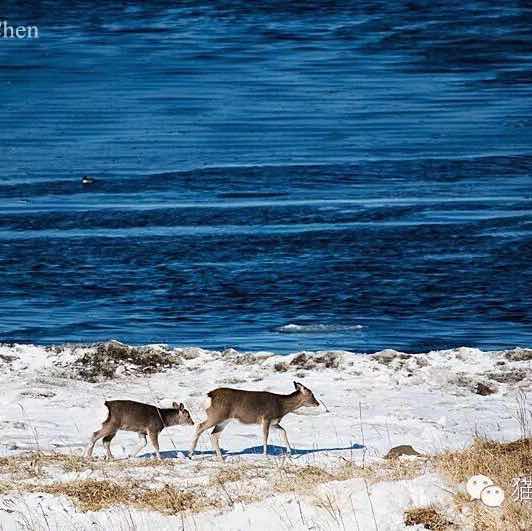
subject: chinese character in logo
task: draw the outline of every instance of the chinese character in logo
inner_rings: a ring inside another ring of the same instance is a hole
[[[515,500],[521,501],[532,501],[532,475],[527,477],[523,477],[513,478],[512,482],[514,489],[512,495]]]

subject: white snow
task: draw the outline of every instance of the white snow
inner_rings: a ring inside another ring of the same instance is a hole
[[[532,385],[531,357],[526,350],[483,352],[477,349],[463,348],[410,355],[388,350],[371,355],[360,355],[348,352],[307,352],[282,356],[269,353],[215,352],[198,348],[172,349],[179,362],[174,368],[144,376],[126,363],[117,370],[113,379],[91,383],[75,377],[71,369],[80,356],[95,347],[67,346],[57,349],[28,345],[0,345],[1,378],[0,457],[35,450],[80,455],[91,434],[106,417],[105,399],[133,399],[163,406],[182,400],[196,422],[203,420],[206,392],[218,386],[291,393],[294,380],[301,380],[324,405],[319,409],[288,415],[283,422],[294,450],[293,464],[332,467],[350,461],[360,464],[380,460],[393,445],[409,444],[422,453],[434,453],[445,449],[466,447],[477,432],[503,441],[519,438],[521,429],[516,419],[518,391],[528,392]],[[403,512],[409,505],[448,504],[451,496],[443,479],[429,471],[415,479],[367,484],[362,478],[324,483],[303,494],[273,492],[255,503],[237,503],[227,509],[174,516],[121,507],[94,513],[79,512],[68,498],[36,493],[7,493],[0,497],[0,529],[252,529],[363,529],[395,530],[403,528]],[[192,462],[183,458],[193,437],[193,427],[172,427],[163,432],[159,441],[164,457],[177,457],[175,469],[184,486],[198,479],[198,464],[205,464],[210,472],[238,462],[263,464],[259,427],[233,423],[222,434],[221,447],[226,450],[226,464],[215,462],[207,433],[198,444],[199,455]],[[137,435],[119,431],[111,446],[116,458],[125,458],[137,445]],[[271,455],[266,462],[273,463],[284,459],[282,443],[275,432],[270,435]],[[58,472],[58,480],[99,477],[97,471],[88,470],[70,475]],[[492,387],[497,392],[484,397],[472,391],[479,381]],[[95,456],[103,456],[102,445],[96,445]],[[319,502],[321,498],[332,505],[327,511]]]

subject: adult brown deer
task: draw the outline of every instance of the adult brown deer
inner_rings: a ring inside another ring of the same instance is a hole
[[[110,442],[119,430],[130,431],[138,433],[140,441],[139,445],[131,457],[135,457],[147,444],[146,436],[148,436],[158,458],[161,458],[159,450],[158,438],[159,434],[165,427],[177,425],[194,425],[192,418],[182,403],[173,402],[173,408],[158,408],[152,405],[128,400],[105,401],[105,405],[108,409],[108,416],[98,431],[94,432],[88,445],[85,454],[87,458],[91,457],[96,442],[102,437],[108,459],[113,457],[110,450]]]
[[[219,388],[209,392],[206,407],[207,419],[198,425],[189,455],[192,458],[199,438],[203,432],[212,427],[211,438],[212,446],[219,459],[223,460],[219,444],[219,438],[222,431],[231,420],[235,419],[245,424],[262,424],[264,455],[267,455],[267,444],[270,426],[280,430],[289,454],[291,450],[285,429],[279,424],[285,415],[303,406],[320,406],[319,402],[315,398],[311,390],[297,382],[293,382],[296,389],[293,393],[286,395],[260,391],[250,391],[227,388]]]

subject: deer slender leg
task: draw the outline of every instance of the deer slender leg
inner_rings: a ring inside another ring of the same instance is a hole
[[[95,444],[102,436],[100,433],[101,430],[97,430],[99,431],[94,432],[86,448],[85,453],[85,458],[91,458]]]
[[[110,449],[110,445],[111,441],[114,437],[116,435],[116,431],[114,431],[104,437],[103,438],[103,444],[106,450],[106,457],[109,459],[113,459],[113,456]]]
[[[267,457],[267,446],[269,431],[271,421],[266,419],[263,419],[262,423],[263,441],[263,455]]]
[[[290,456],[292,449],[289,442],[286,431],[280,424],[276,424],[272,426],[280,431],[283,439],[285,443],[287,450],[287,452]]]
[[[158,433],[154,431],[149,431],[148,434],[150,441],[150,442],[155,450],[156,455],[158,459],[162,459],[161,458],[158,439]]]
[[[229,421],[225,421],[216,425],[210,435],[212,445],[215,452],[219,459],[219,460],[223,462],[223,457],[220,448],[219,444],[219,440],[221,433],[226,426]]]
[[[136,457],[139,452],[146,447],[147,443],[147,439],[146,434],[142,433],[138,433],[139,439],[139,445],[131,455],[132,458]]]
[[[192,443],[188,458],[192,458],[193,455],[197,445],[198,440],[202,433],[210,428],[215,425],[215,423],[210,421],[211,420],[207,419],[199,424],[196,429],[196,432]]]
[[[113,430],[109,425],[104,423],[100,429],[94,432],[86,448],[85,453],[85,458],[91,458],[95,444],[98,440],[105,437],[110,434]]]

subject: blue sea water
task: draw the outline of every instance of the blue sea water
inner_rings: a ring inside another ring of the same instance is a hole
[[[413,351],[469,345],[490,349],[532,344],[532,8],[528,2],[334,2],[7,2],[0,17],[13,25],[38,25],[39,40],[0,39],[0,341],[45,343],[115,339],[131,343],[166,342],[177,345],[291,351],[300,349],[341,348],[365,352],[388,347]],[[80,185],[86,173],[96,178],[93,186]]]

